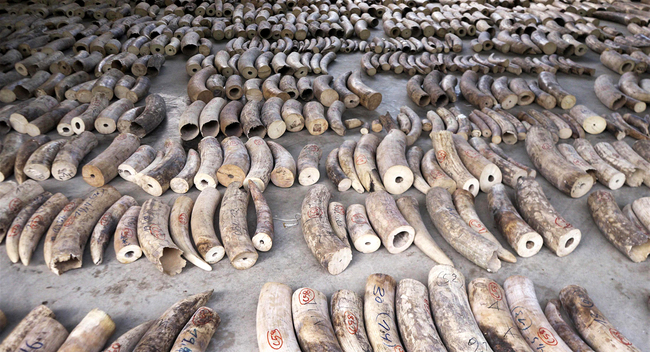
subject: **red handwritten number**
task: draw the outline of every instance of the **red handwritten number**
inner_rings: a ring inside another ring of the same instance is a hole
[[[347,310],[344,314],[347,331],[352,335],[356,334],[358,330],[358,320],[356,316]]]
[[[488,285],[488,289],[491,296],[495,299],[499,301],[501,301],[503,297],[502,296],[501,291],[498,285],[494,282],[490,282]]]
[[[11,200],[9,204],[9,210],[14,213],[18,212],[19,211],[21,206],[22,206],[22,202],[20,199],[16,198],[15,198]]]
[[[630,346],[633,344],[623,336],[620,332],[613,328],[610,328],[610,334],[619,341],[626,346]]]
[[[558,345],[558,341],[550,331],[543,327],[541,327],[538,331],[538,336],[545,344],[550,346],[554,346]]]
[[[441,150],[437,152],[436,151],[436,155],[439,162],[444,162],[447,156],[448,155],[446,151],[442,150]]]
[[[188,222],[188,217],[186,213],[181,213],[179,216],[178,220],[180,224],[186,225]]]
[[[309,209],[308,214],[307,214],[310,219],[313,218],[320,217],[322,214],[322,210],[318,207],[313,207]]]
[[[299,293],[299,301],[301,305],[305,305],[313,301],[315,297],[315,295],[314,291],[308,288],[304,288],[306,289],[302,289]]]
[[[269,345],[272,349],[276,350],[280,349],[283,345],[283,339],[281,334],[279,330],[277,329],[273,329],[275,330],[268,331],[267,334],[267,341]]]
[[[110,352],[120,352],[121,350],[121,344],[117,343],[114,343],[109,347],[107,351]]]
[[[356,164],[361,165],[365,164],[367,163],[367,159],[365,155],[359,155],[356,159]]]
[[[554,223],[564,229],[567,229],[572,227],[572,225],[562,218],[558,217],[557,216]]]

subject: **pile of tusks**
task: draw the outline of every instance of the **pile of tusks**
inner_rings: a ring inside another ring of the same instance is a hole
[[[314,289],[305,287],[292,291],[288,285],[272,282],[266,283],[261,290],[257,311],[257,339],[260,352],[284,351],[293,352],[321,350],[336,351],[422,351],[435,352],[458,351],[518,351],[523,352],[542,351],[598,351],[641,352],[611,324],[590,298],[586,289],[576,285],[570,285],[560,290],[559,299],[550,300],[544,310],[540,307],[533,282],[525,276],[510,276],[502,285],[488,278],[476,278],[466,287],[464,274],[450,266],[437,264],[428,274],[428,287],[416,280],[404,279],[398,282],[391,276],[383,274],[373,274],[368,277],[363,298],[353,291],[343,289],[332,294],[329,304],[326,295]],[[569,320],[565,320],[561,313],[562,307],[566,310]]]

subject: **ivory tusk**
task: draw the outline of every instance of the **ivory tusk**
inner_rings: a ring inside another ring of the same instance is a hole
[[[269,148],[265,141],[259,137],[251,137],[245,144],[247,150],[251,158],[251,166],[243,184],[246,189],[248,188],[248,182],[255,182],[262,192],[264,191],[270,179],[273,166],[273,157]]]
[[[179,117],[178,127],[181,138],[185,141],[189,141],[192,140],[198,136],[200,131],[199,124],[199,118],[202,114],[202,112],[206,105],[206,103],[201,100],[197,100],[188,106]]]
[[[0,183],[0,198],[9,193],[14,191],[17,187],[17,186],[16,182],[11,181],[8,181]]]
[[[352,72],[348,71],[336,77],[332,82],[332,86],[334,90],[338,93],[339,97],[344,103],[346,108],[350,109],[355,107],[359,105],[360,98],[354,93],[347,88],[347,81]],[[301,94],[301,98],[304,100],[305,97]]]
[[[170,217],[170,228],[171,236],[175,243],[183,252],[183,256],[194,265],[206,271],[211,271],[212,267],[200,258],[193,246],[190,234],[190,224],[189,219],[195,203],[192,199],[186,196],[181,196],[177,198],[172,207]]]
[[[343,171],[340,165],[338,156],[339,152],[339,148],[334,148],[328,155],[326,162],[326,169],[327,175],[330,180],[337,188],[341,193],[347,190],[352,186],[352,182]]]
[[[306,242],[312,253],[323,267],[327,269],[330,274],[337,275],[346,269],[352,259],[352,253],[350,247],[345,244],[333,231],[327,213],[327,207],[331,194],[324,185],[315,185],[310,188],[302,203],[301,214],[301,225],[303,234]]]
[[[185,325],[199,308],[205,305],[212,295],[213,290],[209,290],[183,299],[177,302],[169,308],[157,319],[140,340],[132,352],[148,352],[169,351],[176,338]]]
[[[626,160],[630,162],[643,171],[644,178],[643,184],[650,185],[650,163],[634,151],[635,150],[626,143],[627,142],[621,141],[616,141],[611,144],[618,153],[623,156]]]
[[[51,268],[52,248],[58,234],[63,227],[64,224],[68,218],[74,211],[85,199],[80,198],[76,198],[71,201],[65,205],[63,209],[59,212],[51,223],[47,232],[45,236],[43,248],[44,256],[44,261],[48,268]]]
[[[16,180],[20,185],[28,179],[27,175],[25,175],[24,170],[25,165],[33,153],[42,145],[50,141],[49,137],[45,135],[41,135],[27,139],[22,144],[18,141],[12,141],[10,137],[14,134],[10,134],[5,139],[3,148],[2,150],[6,153],[0,154],[0,159],[4,166],[5,161],[9,165],[13,164],[13,172]],[[15,153],[13,163],[8,159],[3,158],[2,155],[11,154],[7,152]],[[10,175],[7,171],[5,178]],[[20,138],[23,136],[21,133]]]
[[[11,223],[26,205],[39,195],[46,191],[36,182],[32,180],[28,180],[17,186],[13,191],[7,193],[0,198],[0,242],[5,238],[11,227]]]
[[[23,169],[26,176],[38,181],[43,181],[49,178],[51,173],[50,170],[52,163],[57,154],[61,148],[67,141],[63,139],[48,142],[39,147],[29,158],[25,164],[24,169]]]
[[[229,185],[224,194],[222,204],[219,215],[219,228],[223,243],[223,247],[231,263],[235,269],[242,270],[251,268],[256,262],[258,258],[258,254],[254,247],[248,232],[246,219],[248,202],[248,192],[240,189],[241,183],[235,182]]]
[[[100,113],[107,108],[112,97],[109,97],[105,92],[99,92],[93,95],[86,110],[78,116],[72,118],[71,123],[72,129],[76,135],[86,131],[92,131],[94,128],[94,123]]]
[[[139,179],[139,184],[145,192],[154,196],[159,196],[169,189],[171,179],[181,171],[186,162],[186,155],[179,139],[170,139],[165,140],[164,149],[164,155],[160,162],[155,165],[151,168],[147,168],[142,171],[142,175]]]
[[[412,186],[414,177],[413,173],[409,167],[405,156],[407,143],[405,133],[397,129],[391,129],[377,147],[377,155],[376,159],[379,173],[386,190],[392,194],[402,194]]]
[[[122,133],[116,137],[110,145],[101,153],[83,167],[82,172],[84,181],[94,187],[100,187],[106,184],[118,175],[118,166],[134,153],[140,145],[140,140],[136,135],[128,133]]]
[[[596,174],[598,181],[605,185],[612,190],[618,189],[624,185],[626,179],[625,175],[617,170],[606,162],[598,155],[589,141],[583,138],[579,138],[574,141],[573,146],[583,159],[596,169]]]
[[[503,185],[496,185],[488,194],[488,200],[489,208],[501,232],[518,255],[525,258],[530,257],[538,253],[544,242],[542,236],[530,227],[521,217],[511,202],[507,194]]]
[[[329,108],[334,102],[339,100],[339,94],[331,86],[333,78],[331,75],[318,75],[313,81],[313,89],[315,98],[323,105]]]
[[[225,129],[229,126],[220,126],[220,115],[227,103],[227,101],[221,97],[215,97],[206,104],[200,113],[198,123],[201,135],[205,137],[210,136],[216,137],[220,131],[220,127],[224,127],[221,131],[225,133]],[[236,130],[239,128],[239,122],[237,122],[235,126],[230,126]]]
[[[276,142],[268,141],[267,144],[272,154],[274,165],[269,179],[278,187],[285,188],[291,187],[294,183],[296,172],[296,164],[291,154],[286,149]]]
[[[280,350],[284,352],[301,352],[294,332],[294,328],[292,324],[291,299],[292,292],[290,287],[280,283],[268,282],[261,288],[257,307],[256,326],[258,347],[260,352],[272,352]]]
[[[325,116],[325,112],[324,107],[321,103],[316,101],[312,101],[304,104],[303,109],[303,113],[305,120],[305,126],[311,135],[319,135],[325,132],[329,128],[329,124]]]
[[[500,127],[501,135],[502,140],[507,144],[515,144],[519,140],[518,133],[513,123],[508,120],[505,116],[491,109],[487,108],[483,108],[482,112],[487,115]]]
[[[17,348],[18,351],[22,350],[27,351],[37,350],[41,352],[56,352],[62,345],[69,335],[67,330],[64,326],[54,319],[49,317],[42,317],[33,327],[20,343]]]
[[[157,199],[149,199],[143,203],[138,219],[137,228],[137,234],[138,240],[144,254],[156,267],[160,271],[168,275],[172,276],[180,273],[182,269],[186,264],[185,260],[181,258],[182,252],[173,242],[170,236],[168,228],[170,207]]]
[[[497,245],[498,247],[497,256],[502,260],[511,263],[516,263],[517,261],[516,257],[509,251],[505,249],[491,232],[487,228],[481,220],[476,212],[474,204],[474,197],[468,191],[457,189],[452,195],[454,205],[462,219],[475,231],[480,235]]]
[[[434,70],[425,77],[422,85],[425,92],[430,96],[431,104],[437,107],[444,106],[448,104],[450,100],[441,86],[441,82],[445,76],[438,70]]]
[[[436,265],[430,271],[428,277],[429,299],[434,320],[442,340],[450,351],[460,351],[476,349],[490,351],[489,346],[482,334],[470,308],[465,285],[465,278],[460,271],[447,265]]]
[[[25,132],[31,136],[35,136],[47,133],[56,127],[63,118],[63,117],[80,106],[79,102],[72,100],[65,100],[51,110],[28,123],[25,127]],[[85,112],[86,107],[82,108]]]
[[[16,263],[20,260],[19,253],[19,242],[25,227],[31,225],[28,221],[31,217],[52,195],[50,192],[45,191],[31,200],[18,214],[13,220],[10,229],[7,234],[6,243],[6,248],[7,254],[12,263]]]
[[[546,92],[540,88],[538,82],[534,80],[530,80],[532,81],[528,81],[528,88],[532,91],[535,96],[535,102],[539,105],[545,109],[552,109],[556,107],[557,102],[556,98],[552,95]]]
[[[111,239],[111,236],[115,231],[119,221],[128,209],[133,206],[137,206],[138,202],[131,196],[125,195],[115,202],[101,217],[94,228],[90,240],[90,250],[92,259],[95,265],[101,264],[103,260],[103,255],[106,247]]]
[[[244,134],[249,138],[253,136],[257,136],[263,138],[267,135],[267,130],[260,117],[260,111],[265,102],[254,100],[249,100],[243,107],[239,117],[243,130]]]
[[[480,329],[489,343],[498,352],[500,348],[505,350],[527,352],[533,352],[528,343],[520,333],[513,320],[510,311],[504,290],[498,283],[490,279],[484,278],[476,278],[469,283],[468,288],[468,296],[472,311]]]
[[[305,351],[313,351],[320,350],[336,352],[342,352],[331,323],[327,300],[326,296],[321,292],[308,288],[302,288],[295,291],[292,296],[291,302],[293,322],[301,349]]]
[[[44,305],[39,305],[30,311],[5,338],[0,345],[0,352],[9,352],[16,351],[22,341],[35,326],[46,318],[54,319],[55,315],[49,308]]]
[[[431,103],[431,97],[422,87],[425,77],[421,75],[415,75],[409,79],[406,86],[407,94],[413,102],[417,105],[421,107],[425,107]]]
[[[363,316],[363,300],[355,293],[348,290],[339,290],[332,295],[331,300],[331,313],[334,330],[343,351],[368,352],[373,352],[367,336]]]
[[[444,121],[444,125],[446,126],[444,130],[449,131],[453,133],[457,133],[459,126],[458,122],[454,115],[449,110],[444,107],[438,107],[435,111],[440,118]]]
[[[602,117],[595,113],[584,105],[577,105],[570,109],[569,113],[583,128],[587,132],[593,134],[598,134],[604,131],[607,125],[606,120]]]
[[[595,305],[584,288],[576,285],[571,285],[564,288],[560,291],[560,299],[563,305],[567,310],[576,328],[582,337],[597,351],[615,351],[640,352],[641,350],[633,345],[619,330],[615,328]]]
[[[406,156],[407,162],[414,176],[413,186],[421,192],[425,194],[431,188],[427,182],[424,178],[421,171],[421,162],[424,154],[422,150],[419,146],[413,146],[407,151]]]
[[[511,164],[525,171],[530,177],[535,178],[537,174],[537,172],[535,169],[518,162],[512,158],[507,155],[499,146],[493,143],[490,143],[489,147],[497,155]]]
[[[495,79],[491,87],[491,91],[494,96],[498,101],[501,106],[505,109],[510,109],[518,104],[518,95],[511,91],[508,86],[508,77],[504,76]]]
[[[400,333],[405,346],[408,351],[418,351],[447,352],[437,332],[433,321],[429,304],[429,296],[427,287],[418,281],[411,279],[402,279],[397,286],[395,304]]]
[[[372,193],[366,198],[366,207],[369,220],[373,227],[376,231],[389,253],[395,254],[400,253],[407,249],[413,242],[415,235],[415,229],[411,226],[400,212],[392,196],[385,191],[380,190]]]
[[[69,352],[82,351],[99,352],[106,343],[115,330],[115,324],[108,314],[98,309],[92,309],[70,333],[65,341],[57,352]]]
[[[371,253],[376,251],[381,245],[381,241],[371,226],[367,217],[365,207],[360,204],[353,204],[347,207],[347,210],[345,214],[347,228],[349,229],[350,237],[356,249],[362,253]],[[342,236],[338,236],[343,240]]]
[[[363,193],[364,189],[357,175],[357,171],[355,170],[354,159],[353,155],[357,144],[354,140],[343,141],[345,142],[338,148],[338,160],[342,171],[344,172],[348,179],[350,179],[352,188],[358,193]]]
[[[155,322],[152,320],[143,323],[131,329],[119,337],[112,343],[102,352],[125,351],[133,351],[138,342],[153,324]]]
[[[134,134],[140,138],[144,137],[157,128],[160,124],[167,116],[165,100],[159,94],[149,94],[145,100],[145,108],[140,115],[134,118],[129,128],[129,132]]]
[[[140,206],[135,205],[130,207],[122,216],[119,221],[115,230],[113,243],[116,256],[116,259],[123,264],[129,264],[139,259],[142,255],[142,250],[138,241],[137,234],[137,224],[139,215],[141,210]]]
[[[598,155],[610,165],[625,175],[626,184],[631,187],[639,187],[643,182],[644,174],[643,170],[627,160],[627,159],[617,152],[615,148],[610,143],[603,142],[595,144],[594,149]]]
[[[561,257],[570,254],[578,245],[581,239],[581,231],[573,226],[568,222],[556,211],[548,200],[541,187],[533,178],[523,178],[519,180],[515,191],[517,206],[526,222],[544,237],[544,242],[548,248],[552,250],[555,254]]]
[[[258,250],[265,252],[270,250],[273,244],[274,232],[273,219],[271,211],[262,193],[254,182],[249,185],[249,190],[255,206],[257,223],[255,233],[252,239],[253,246]]]
[[[206,82],[211,75],[217,74],[217,70],[212,66],[208,66],[195,73],[190,79],[187,86],[187,92],[189,97],[192,102],[199,100],[203,101],[207,104],[214,96],[210,90],[206,88]]]
[[[2,143],[3,147],[0,153],[0,182],[6,180],[14,172],[15,166],[21,167],[16,164],[18,154],[23,144],[27,143],[28,139],[25,135],[17,132],[11,132],[5,136]],[[39,138],[34,145],[27,146],[24,156],[21,155],[21,160],[23,156],[25,161],[26,161],[33,151],[37,149],[41,145],[49,141],[49,138]],[[17,179],[19,183],[23,183],[18,177],[24,180],[25,178],[22,174],[17,176]],[[2,237],[2,231],[0,231],[0,241]]]
[[[402,351],[405,349],[400,340],[395,313],[395,298],[396,282],[391,276],[383,274],[373,274],[368,277],[365,288],[364,303],[364,318],[369,341],[375,352]]]
[[[224,249],[216,236],[214,224],[214,215],[217,207],[221,199],[221,193],[215,188],[207,187],[200,193],[192,210],[192,214],[190,222],[192,237],[198,251],[206,262],[210,264],[216,263],[222,259],[224,255]]]
[[[612,78],[608,75],[602,74],[604,75],[599,75],[594,84],[594,90],[596,95],[603,105],[610,109],[615,111],[623,107],[627,103],[627,99],[625,95],[617,88]]]
[[[346,129],[343,123],[341,118],[346,109],[345,105],[341,100],[337,100],[332,102],[330,106],[327,110],[327,114],[326,117],[330,128],[337,134],[341,136],[345,135]]]
[[[96,131],[102,134],[109,134],[115,132],[117,129],[117,122],[120,117],[127,111],[134,108],[133,102],[129,99],[123,98],[109,105],[103,110],[100,112],[94,122],[94,127]]]
[[[452,133],[448,131],[442,131],[438,132],[431,132],[432,140],[435,151],[436,158],[440,166],[461,188],[470,191],[475,197],[479,191],[479,182],[467,169],[462,163],[460,157],[456,151],[454,142],[452,138]]]
[[[74,177],[77,173],[79,164],[87,154],[88,154],[97,146],[99,142],[97,138],[92,132],[85,131],[80,134],[73,137],[64,145],[61,148],[52,162],[51,171],[53,177],[60,181],[68,180]]]
[[[69,202],[67,198],[62,193],[57,193],[44,202],[43,205],[36,210],[26,223],[19,240],[18,249],[18,253],[22,262],[25,266],[29,265],[31,257],[46,230],[52,225],[55,217]]]
[[[361,81],[360,72],[359,70],[354,70],[347,80],[347,86],[353,93],[359,97],[359,101],[362,106],[371,111],[376,109],[381,103],[382,99],[382,95],[366,85]]]
[[[434,187],[427,194],[426,201],[427,209],[434,225],[446,241],[463,256],[474,263],[490,272],[496,272],[501,268],[501,263],[497,256],[498,246],[475,231],[464,221],[454,207],[451,196],[447,191],[439,187]]]
[[[133,120],[141,114],[144,110],[146,106],[140,106],[129,110],[120,116],[117,122],[117,130],[121,133],[129,132],[132,124]]]
[[[573,198],[579,198],[588,192],[591,188],[593,184],[593,178],[581,169],[567,161],[557,149],[549,132],[543,128],[538,126],[533,126],[528,132],[527,137],[525,142],[527,154],[537,170],[552,184],[559,190]]]
[[[303,113],[302,115],[303,109],[302,104],[298,101],[294,99],[289,99],[284,102],[281,108],[281,116],[286,126],[286,130],[290,132],[297,132],[303,129],[305,124]],[[277,97],[273,97],[267,100],[269,104],[276,103],[276,101],[279,105],[281,99]]]
[[[480,189],[484,192],[488,192],[490,188],[496,184],[500,184],[502,180],[502,174],[499,168],[495,164],[488,160],[474,149],[464,138],[459,135],[452,135],[453,141],[460,159],[469,172],[479,180]]]
[[[170,184],[170,188],[176,193],[187,193],[191,189],[194,184],[194,179],[199,169],[201,163],[199,153],[193,149],[190,149],[188,152],[186,161],[185,165],[178,175],[171,179]]]
[[[492,97],[480,91],[477,86],[478,80],[479,79],[477,73],[471,70],[469,70],[464,72],[460,80],[460,89],[463,96],[469,103],[479,108],[487,107],[489,108],[493,106],[493,102]],[[450,96],[450,101],[454,102],[454,100]],[[443,84],[444,86],[444,79]]]
[[[136,182],[136,175],[153,162],[157,151],[152,147],[148,145],[141,145],[131,156],[118,166],[118,172],[121,177],[128,181],[132,182]]]
[[[404,133],[407,133],[406,138],[406,143],[408,147],[414,144],[420,136],[422,132],[422,121],[420,117],[410,108],[406,106],[400,106],[400,112],[406,115],[410,121],[411,127],[409,131]]]
[[[597,180],[596,169],[583,159],[578,153],[574,147],[570,144],[566,144],[558,144],[557,147],[561,154],[571,163],[575,165],[592,176],[595,182]]]
[[[223,153],[219,141],[214,137],[209,136],[202,139],[198,147],[200,155],[200,161],[201,165],[194,178],[194,183],[199,190],[203,190],[208,187],[216,188],[218,182],[217,175],[217,170],[221,167],[223,160]]]
[[[576,99],[574,95],[572,95],[562,88],[558,82],[555,74],[547,71],[539,72],[538,80],[538,84],[541,89],[550,94],[556,98],[557,102],[562,109],[571,109],[576,103]]]
[[[512,276],[505,280],[504,285],[507,300],[510,307],[512,316],[523,337],[527,340],[530,347],[535,350],[571,352],[572,351],[566,343],[562,340],[546,318],[540,306],[535,292],[535,288],[532,281],[526,277],[522,276]]]
[[[317,183],[320,177],[319,166],[320,159],[322,156],[322,150],[317,144],[307,144],[301,151],[298,158],[297,163],[298,178],[300,185],[307,186]]]
[[[441,187],[447,189],[451,194],[456,188],[456,182],[445,173],[437,162],[434,149],[431,149],[425,153],[422,160],[421,170],[425,179],[430,187]]]
[[[268,135],[271,139],[276,139],[280,137],[285,133],[288,128],[291,131],[295,131],[296,127],[299,126],[301,130],[304,123],[300,114],[301,108],[300,104],[296,100],[290,99],[285,103],[280,97],[272,97],[263,103],[261,110],[261,120],[266,128]],[[292,104],[296,102],[298,106],[298,115],[289,114],[287,119],[283,119],[282,108],[287,103]],[[292,76],[284,76],[288,78]]]
[[[378,146],[382,139],[376,135],[370,134],[366,134],[360,138],[354,151],[354,161],[356,171],[361,183],[368,192],[380,190],[384,190],[376,164],[376,151]]]
[[[174,344],[171,349],[171,351],[204,352],[207,348],[216,330],[219,326],[221,322],[221,319],[215,311],[208,307],[203,306],[197,309],[196,311],[184,327],[180,332]]]
[[[224,155],[223,162],[216,172],[216,176],[220,184],[227,187],[231,182],[243,182],[250,167],[250,158],[245,146],[238,137],[227,137],[222,141],[221,145]]]
[[[560,312],[561,307],[561,303],[558,299],[553,299],[548,302],[544,311],[546,317],[551,325],[561,338],[573,351],[588,352],[594,352],[581,338],[566,321],[565,321]]]

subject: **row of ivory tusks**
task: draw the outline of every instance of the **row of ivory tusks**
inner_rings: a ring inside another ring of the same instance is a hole
[[[428,287],[416,280],[404,279],[398,282],[387,274],[373,274],[368,277],[363,298],[351,290],[339,290],[332,295],[329,306],[326,295],[314,289],[305,287],[293,291],[285,284],[268,282],[262,288],[257,309],[257,339],[260,352],[284,351],[291,352],[324,350],[345,352],[372,351],[422,351],[435,352],[458,351],[556,351],[560,352],[585,351],[612,352],[641,352],[612,325],[589,297],[585,288],[571,284],[560,291],[559,298],[550,300],[542,311],[532,281],[525,276],[512,276],[505,280],[503,288],[495,281],[487,278],[476,278],[466,287],[464,275],[455,268],[445,265],[436,265],[428,274]],[[561,312],[562,306],[565,310],[570,319],[565,319]]]
[[[116,330],[116,324],[107,313],[98,309],[91,310],[70,333],[56,318],[55,313],[44,305],[37,306],[22,319],[0,344],[0,352],[21,351],[70,352],[78,351],[95,352],[111,352],[180,351],[205,352],[216,330],[222,321],[217,312],[205,305],[214,291],[210,290],[180,300],[165,311],[158,319],[147,321],[129,330],[107,345],[107,343]],[[0,318],[4,316],[0,310]]]
[[[13,183],[4,183],[0,189],[5,194],[0,197],[0,241],[6,237],[6,250],[11,261],[16,263],[20,260],[24,265],[28,265],[37,246],[44,236],[44,259],[47,266],[57,275],[82,266],[84,250],[89,239],[91,256],[96,266],[103,261],[104,252],[113,237],[113,243],[118,261],[125,264],[135,261],[143,254],[162,272],[171,275],[180,273],[187,260],[204,270],[212,271],[210,264],[218,262],[226,253],[236,269],[247,269],[254,265],[258,257],[257,251],[268,251],[272,248],[274,231],[271,211],[262,193],[252,181],[245,191],[238,182],[230,183],[223,196],[218,225],[221,235],[221,242],[215,231],[214,215],[223,195],[215,188],[209,187],[202,191],[195,201],[186,196],[177,197],[171,207],[158,199],[149,199],[139,206],[137,201],[129,195],[122,196],[115,188],[107,185],[92,191],[86,198],[69,200],[66,196],[60,193],[53,195],[45,190],[36,182],[29,180],[18,186]],[[248,235],[247,214],[249,191],[256,210],[257,226],[252,236]]]

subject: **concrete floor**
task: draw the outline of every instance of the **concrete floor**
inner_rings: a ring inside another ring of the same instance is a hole
[[[256,309],[259,292],[264,282],[273,281],[289,284],[294,290],[306,286],[322,291],[328,296],[340,289],[350,289],[363,294],[367,276],[373,273],[386,273],[397,279],[414,278],[426,284],[428,273],[434,263],[414,246],[399,255],[391,255],[383,248],[370,255],[354,251],[352,263],[341,275],[331,276],[318,264],[305,244],[299,225],[300,206],[307,189],[296,183],[289,191],[269,185],[265,195],[273,211],[276,235],[272,251],[260,253],[257,265],[246,271],[236,271],[226,258],[213,266],[213,272],[205,272],[189,263],[180,275],[169,277],[159,272],[144,257],[129,266],[118,263],[111,245],[107,250],[103,264],[95,266],[86,252],[83,268],[57,276],[47,269],[42,258],[42,245],[38,248],[31,265],[11,264],[6,255],[0,253],[0,309],[6,313],[10,323],[0,339],[4,337],[32,307],[41,303],[47,304],[57,315],[58,320],[71,330],[93,307],[109,312],[117,325],[116,337],[145,320],[155,319],[174,302],[191,294],[214,288],[214,294],[208,305],[220,314],[222,322],[207,351],[256,351]],[[609,319],[627,338],[644,351],[650,351],[650,312],[647,302],[650,295],[650,262],[634,264],[609,243],[594,224],[587,207],[587,197],[571,199],[537,176],[551,202],[566,219],[582,231],[582,242],[572,254],[560,259],[545,248],[532,258],[520,258],[517,264],[504,263],[499,273],[487,273],[458,254],[441,238],[431,223],[424,206],[424,195],[413,188],[406,193],[418,198],[425,223],[438,243],[469,281],[478,277],[488,277],[502,283],[510,275],[525,275],[534,280],[538,297],[543,306],[567,285],[576,284],[585,287],[596,304]],[[168,120],[146,139],[142,143],[161,147],[165,138],[177,136],[178,117],[187,103],[186,84],[189,78],[184,71],[185,56],[178,56],[167,61],[159,77],[153,80],[152,92],[161,94],[167,101]],[[344,118],[359,117],[369,122],[387,110],[395,117],[400,106],[407,104],[424,117],[425,110],[415,106],[406,95],[405,86],[409,76],[382,73],[373,77],[364,76],[364,82],[383,93],[383,102],[376,111],[370,112],[361,107],[346,112]],[[329,131],[315,139],[304,130],[298,133],[287,133],[277,141],[297,157],[304,144],[316,142],[322,146],[324,156],[347,139],[359,140],[359,132],[352,131],[342,138]],[[609,112],[597,99],[593,91],[594,77],[560,75],[559,82],[577,97],[578,102],[604,114]],[[42,184],[50,192],[61,192],[70,197],[82,197],[92,189],[79,175],[65,184],[51,179]],[[325,175],[325,166],[321,162],[321,182],[333,191],[332,199],[346,204],[363,203],[367,194],[358,194],[352,190],[343,193],[337,192]],[[330,67],[333,75],[359,67],[360,54],[341,54]],[[614,192],[620,207],[639,197],[650,195],[650,190],[644,186],[634,189],[626,186]],[[487,209],[487,196],[482,192],[475,201],[479,214],[490,230],[506,245]],[[142,203],[150,196],[136,186],[119,178],[109,183],[125,194],[130,194]],[[576,61],[597,68],[596,77],[601,74],[617,75],[600,65],[598,56],[591,52]],[[516,160],[531,166],[522,142],[512,146],[501,146]],[[588,137],[593,142],[614,140],[610,133]],[[97,155],[115,136],[102,137],[103,143],[88,158]],[[255,217],[251,202],[249,209],[249,230],[254,231]],[[472,110],[471,106],[462,99],[456,104],[465,114]],[[427,150],[432,146],[424,134],[417,144]],[[171,204],[177,195],[169,191],[161,198]],[[189,194],[194,199],[199,193],[194,188]],[[472,53],[466,40],[465,53]],[[224,47],[223,43],[214,47],[213,52]],[[593,190],[604,188],[598,183]],[[381,35],[376,29],[372,35]]]

